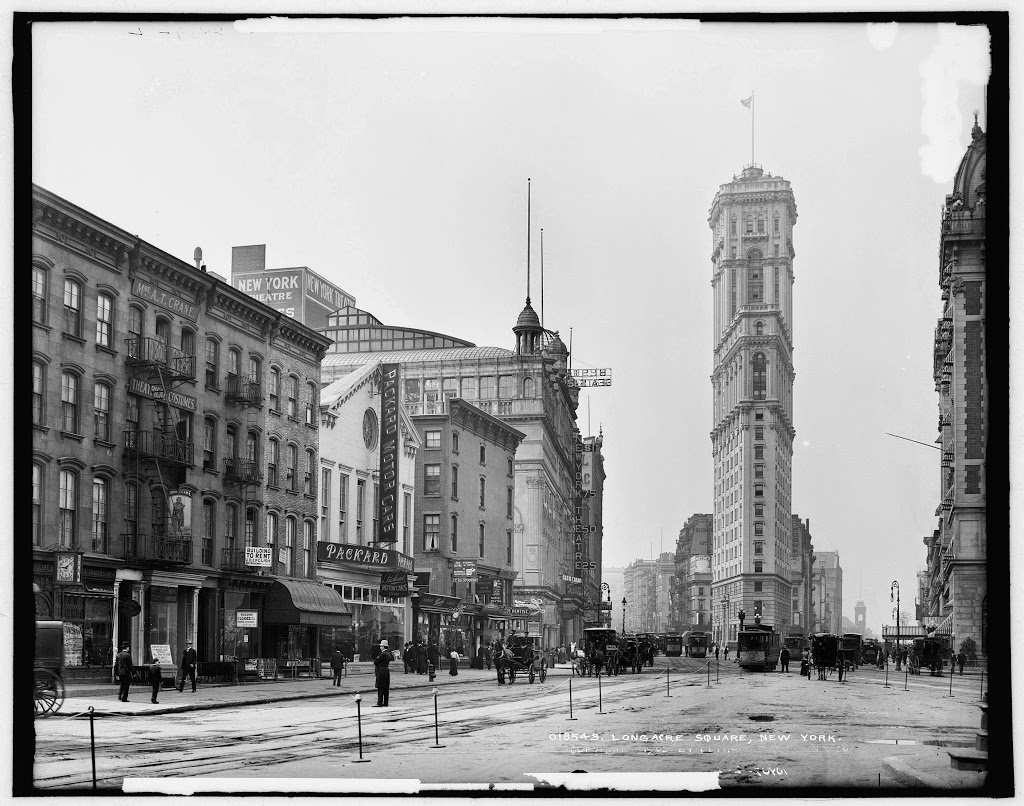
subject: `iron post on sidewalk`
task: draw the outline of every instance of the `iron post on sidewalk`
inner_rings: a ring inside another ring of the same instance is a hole
[[[981,685],[979,695],[979,701],[984,701],[984,682],[985,670],[983,667],[981,670]]]
[[[666,697],[672,697],[670,690],[670,667],[666,666]]]
[[[570,715],[568,719],[571,721],[577,721],[575,717],[573,717],[572,712],[572,679],[570,676],[569,683],[569,703]]]
[[[601,685],[601,675],[599,670],[596,678],[598,678],[599,698],[599,714],[603,714],[602,696]]]
[[[357,706],[358,743],[359,749],[359,758],[353,761],[353,763],[362,763],[369,762],[369,759],[364,759],[362,753],[361,720],[361,694],[357,693],[354,698]]]
[[[93,783],[92,788],[97,790],[96,765],[95,745],[94,722],[94,706],[89,706],[90,737],[91,751],[92,775]]]
[[[434,708],[435,726],[435,745],[431,746],[432,749],[442,748],[446,745],[439,745],[438,722],[438,707],[437,703],[438,689],[435,685],[432,692]]]

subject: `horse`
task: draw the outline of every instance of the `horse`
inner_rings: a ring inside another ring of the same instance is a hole
[[[586,653],[582,650],[573,642],[570,646],[569,659],[572,666],[573,675],[584,676],[588,671],[588,667]]]
[[[505,684],[506,670],[512,657],[511,651],[499,641],[495,640],[492,646],[492,658],[497,674],[498,684]]]

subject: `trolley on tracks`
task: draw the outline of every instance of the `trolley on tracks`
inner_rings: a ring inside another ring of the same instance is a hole
[[[752,671],[774,671],[779,662],[779,636],[771,626],[762,625],[757,617],[753,625],[746,625],[739,632],[737,638],[737,661],[740,667]]]
[[[707,632],[699,631],[690,631],[687,635],[687,644],[689,657],[698,658],[702,658],[706,657],[710,643],[710,637]]]
[[[665,637],[665,653],[666,657],[678,657],[683,655],[683,635],[676,633],[668,633]]]
[[[62,621],[36,621],[35,628],[34,672],[34,703],[36,716],[45,716],[55,713],[61,708],[65,697],[64,674],[64,630]]]
[[[504,646],[504,653],[497,671],[499,682],[503,683],[507,677],[508,683],[514,683],[517,674],[526,674],[531,685],[538,676],[542,684],[546,679],[548,667],[547,659],[543,657],[539,647],[539,637],[526,635],[511,635]]]

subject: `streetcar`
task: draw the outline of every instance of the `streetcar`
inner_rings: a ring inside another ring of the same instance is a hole
[[[778,663],[780,650],[779,645],[779,636],[771,626],[761,625],[757,617],[754,624],[745,626],[738,634],[737,645],[737,661],[740,667],[752,671],[774,671]]]
[[[683,638],[681,634],[675,633],[668,633],[665,637],[665,648],[664,652],[667,657],[680,657],[683,653]]]
[[[688,633],[687,643],[689,656],[696,658],[703,658],[707,656],[708,649],[710,642],[710,637],[707,632],[699,631],[692,631]]]
[[[781,646],[789,650],[791,661],[801,661],[803,650],[809,646],[806,636],[801,633],[791,633],[782,639]]]

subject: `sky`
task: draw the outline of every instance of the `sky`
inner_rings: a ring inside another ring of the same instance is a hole
[[[541,313],[541,228],[543,232],[543,319],[572,349],[572,367],[612,367],[613,386],[583,390],[578,414],[583,435],[605,433],[604,564],[613,567],[672,550],[688,516],[712,510],[712,305],[709,210],[716,191],[752,161],[791,182],[799,216],[795,228],[793,509],[810,524],[815,549],[838,551],[844,572],[844,615],[862,598],[872,630],[891,622],[890,584],[896,579],[910,614],[939,498],[938,401],[932,378],[932,334],[942,307],[939,286],[939,213],[969,139],[975,109],[984,128],[988,41],[984,28],[937,24],[777,23],[622,20],[463,19],[277,23],[58,22],[33,25],[32,181],[189,263],[198,245],[210,270],[229,276],[232,246],[266,243],[268,267],[307,266],[348,292],[385,324],[437,331],[478,344],[514,348],[512,328],[526,299],[528,253],[532,304]],[[754,93],[753,113],[739,102]]]

